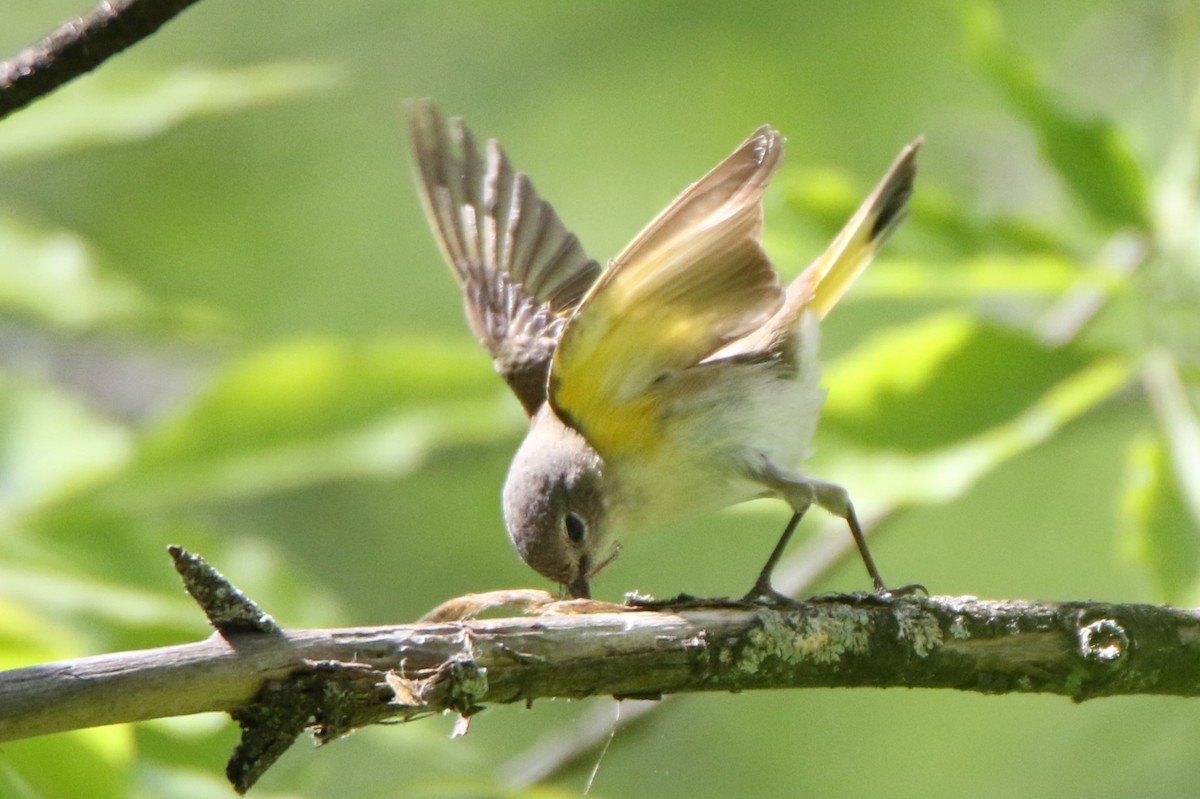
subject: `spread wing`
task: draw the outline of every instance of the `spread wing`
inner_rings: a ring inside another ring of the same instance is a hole
[[[567,326],[553,360],[550,379],[550,401],[563,420],[580,429],[603,456],[622,446],[639,446],[650,439],[656,419],[655,388],[766,322],[781,306],[784,296],[775,271],[760,244],[763,192],[781,157],[782,139],[774,129],[762,127],[698,182],[689,187],[640,233],[594,285]]]
[[[917,139],[902,150],[879,183],[827,248],[797,279],[788,289],[788,302],[804,300],[820,317],[824,317],[867,266],[892,232],[907,217],[907,204],[912,195],[916,171],[916,157],[924,139]]]
[[[550,362],[567,318],[602,271],[599,263],[587,257],[576,237],[567,230],[550,205],[539,198],[526,175],[514,171],[497,141],[488,140],[482,153],[469,129],[459,118],[445,119],[430,100],[415,100],[407,106],[412,150],[425,211],[445,257],[463,289],[467,319],[472,331],[493,357],[496,370],[505,379],[531,417],[544,402]]]
[[[889,236],[906,217],[916,174],[916,157],[924,140],[918,139],[902,150],[870,195],[866,198],[823,253],[810,264],[787,289],[785,304],[768,323],[717,353],[717,358],[749,355],[786,349],[804,314],[810,311],[820,320],[830,311],[854,281],[870,263]]]

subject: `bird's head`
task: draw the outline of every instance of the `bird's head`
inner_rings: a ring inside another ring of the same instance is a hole
[[[534,418],[528,435],[514,457],[503,492],[504,515],[509,536],[523,560],[542,575],[564,586],[572,597],[588,597],[590,578],[616,557],[620,545],[607,531],[604,471],[603,461],[580,433],[562,422],[547,405]]]

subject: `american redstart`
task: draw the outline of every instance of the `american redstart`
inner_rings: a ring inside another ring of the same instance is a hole
[[[818,325],[906,215],[920,139],[904,148],[882,180],[825,251],[785,290],[761,245],[763,193],[781,158],[783,138],[765,125],[660,213],[605,269],[589,257],[523,173],[515,172],[495,139],[480,147],[461,119],[446,120],[429,100],[418,100],[407,107],[413,151],[425,209],[446,258],[464,290],[467,321],[530,416],[530,430],[512,462],[503,491],[504,516],[511,541],[527,564],[577,597],[589,596],[589,581],[619,553],[621,535],[761,496],[783,498],[795,513],[748,597],[771,596],[770,573],[804,512],[814,503],[847,521],[877,592],[887,594],[845,488],[800,473],[825,395],[819,384]]]

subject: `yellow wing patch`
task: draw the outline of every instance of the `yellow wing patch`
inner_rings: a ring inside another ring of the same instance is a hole
[[[764,126],[696,184],[690,187],[641,232],[592,287],[564,332],[551,365],[550,401],[565,421],[579,428],[602,456],[653,446],[662,402],[655,389],[674,373],[695,365],[728,343],[763,325],[782,305],[784,296],[774,269],[760,245],[763,192],[779,161],[783,141],[776,131]]]
[[[912,193],[916,170],[916,155],[924,140],[918,139],[903,149],[879,183],[823,253],[788,287],[788,305],[803,304],[823,318],[834,306],[849,287],[868,265],[889,235],[903,220],[907,213],[907,203]]]

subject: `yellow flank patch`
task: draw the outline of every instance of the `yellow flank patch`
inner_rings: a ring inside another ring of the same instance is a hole
[[[731,340],[763,324],[783,301],[773,269],[753,239],[737,242],[720,256],[662,262],[629,261],[610,279],[597,284],[563,334],[551,366],[551,397],[553,404],[576,424],[603,457],[622,449],[642,449],[657,431],[659,382],[693,366]]]

